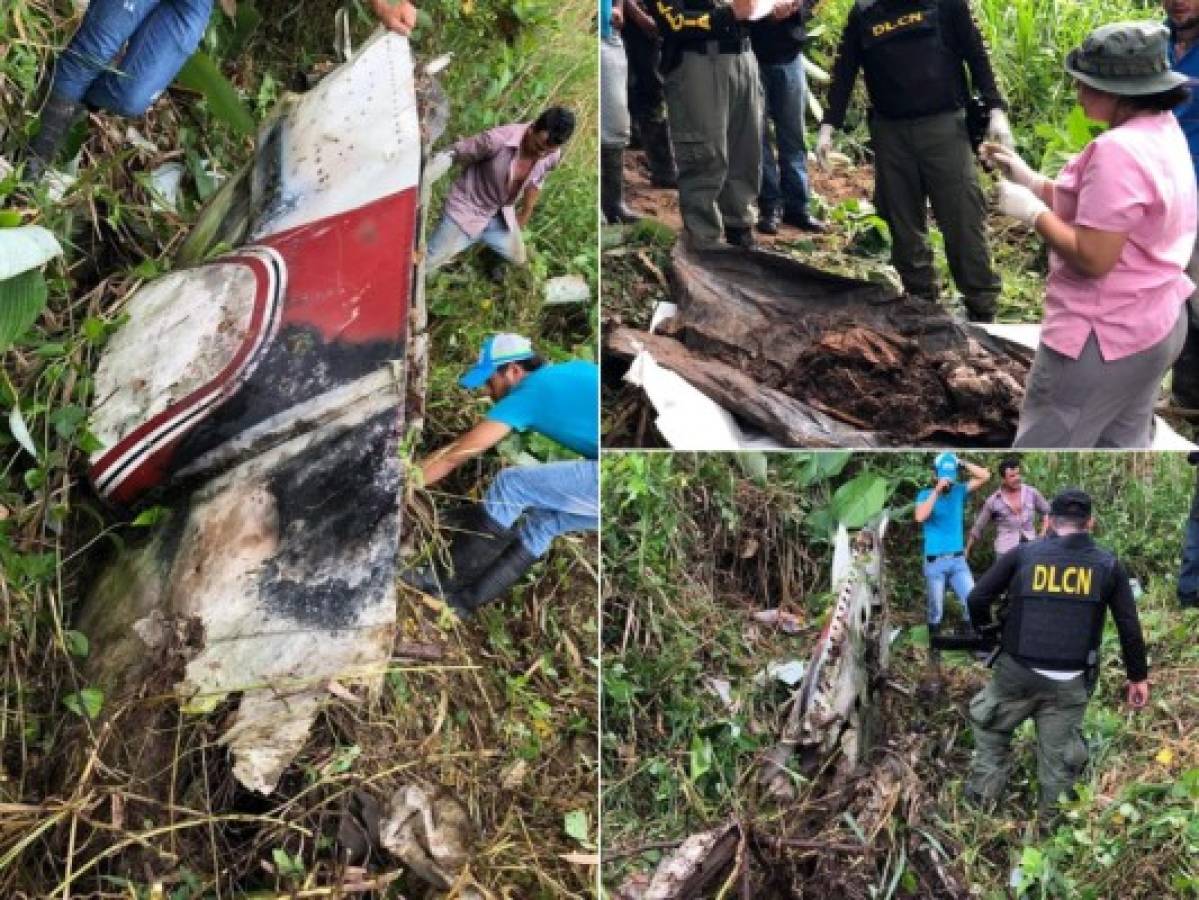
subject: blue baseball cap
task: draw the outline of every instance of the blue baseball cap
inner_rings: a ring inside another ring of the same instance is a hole
[[[483,341],[478,362],[460,378],[460,386],[473,391],[484,385],[497,370],[508,363],[531,358],[536,355],[529,340],[522,336],[510,333],[503,333],[490,336]]]
[[[959,461],[956,455],[951,452],[942,452],[935,457],[934,464],[935,473],[937,477],[952,480],[956,480],[958,472]]]

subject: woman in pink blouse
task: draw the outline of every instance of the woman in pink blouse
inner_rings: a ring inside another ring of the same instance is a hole
[[[1187,330],[1182,308],[1195,286],[1184,272],[1196,237],[1196,185],[1187,142],[1171,110],[1188,97],[1185,76],[1171,71],[1167,58],[1168,29],[1156,22],[1125,22],[1100,27],[1068,55],[1065,68],[1076,80],[1079,102],[1088,117],[1111,126],[1065,166],[1055,181],[1038,174],[1013,151],[998,145],[984,145],[984,152],[1001,168],[999,211],[1029,223],[1051,248],[1041,340],[1030,375],[1015,442],[1016,447],[1147,447],[1151,443],[1153,408],[1163,377],[1181,351]]]

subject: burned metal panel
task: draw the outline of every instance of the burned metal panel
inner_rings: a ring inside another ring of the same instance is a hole
[[[822,757],[834,752],[840,754],[840,766],[848,770],[856,766],[866,748],[874,699],[873,682],[888,664],[889,650],[887,594],[883,580],[883,540],[887,521],[885,516],[876,527],[860,530],[852,540],[843,526],[838,530],[833,567],[834,604],[827,623],[814,648],[780,740],[764,759],[760,780],[773,795],[789,798],[794,788],[785,770],[795,752],[807,749]]]
[[[150,284],[129,301],[130,318],[105,354],[91,426],[104,445],[93,461],[97,486],[111,499],[128,503],[152,497],[170,509],[170,520],[144,547],[121,554],[99,578],[80,621],[97,648],[93,665],[109,696],[139,696],[150,665],[168,674],[185,709],[202,714],[230,695],[240,697],[235,719],[224,735],[238,780],[255,791],[270,792],[304,741],[333,678],[380,686],[394,640],[396,555],[401,525],[402,466],[396,452],[425,379],[422,240],[426,208],[420,201],[423,148],[408,40],[385,32],[303,98],[289,100],[267,128],[253,170],[254,202],[222,204],[246,222],[255,244]]]
[[[92,477],[103,495],[126,504],[167,483],[173,473],[261,422],[376,370],[407,353],[409,308],[424,271],[416,251],[422,147],[412,59],[407,39],[389,33],[377,35],[352,61],[330,74],[309,94],[289,100],[266,128],[254,170],[249,247],[226,258],[168,275],[137,293],[129,303],[130,321],[116,334],[101,363],[102,387],[92,411],[92,429],[103,445],[93,456]],[[255,285],[237,264],[254,270]],[[276,172],[264,181],[261,171]]]

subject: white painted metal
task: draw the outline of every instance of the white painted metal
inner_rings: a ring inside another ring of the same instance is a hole
[[[258,239],[361,207],[375,200],[416,186],[420,180],[421,140],[411,53],[407,38],[381,30],[362,47],[350,63],[329,74],[313,90],[301,96],[280,124],[283,129],[280,165],[281,184],[277,200],[257,224],[253,238]]]
[[[258,284],[256,275],[245,263],[229,262],[165,275],[135,293],[124,311],[140,326],[119,329],[112,337],[96,371],[95,400],[90,428],[105,450],[121,441],[128,433],[179,400],[207,384],[231,362],[247,338]]]

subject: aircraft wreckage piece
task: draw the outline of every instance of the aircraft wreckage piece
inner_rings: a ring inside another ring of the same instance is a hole
[[[870,743],[874,708],[874,685],[881,672],[887,668],[889,655],[888,608],[883,575],[883,541],[887,521],[885,515],[876,527],[863,529],[855,535],[852,548],[844,525],[838,529],[832,570],[835,601],[826,625],[812,653],[778,744],[764,758],[759,780],[771,795],[786,799],[794,796],[793,782],[786,769],[796,751],[809,751],[822,758],[831,753],[840,753],[839,767],[846,772],[856,766]]]
[[[820,759],[839,753],[838,769],[853,769],[869,747],[876,681],[888,665],[888,606],[883,577],[883,543],[887,521],[885,514],[875,526],[861,529],[852,540],[844,526],[839,527],[835,542],[832,572],[835,600],[829,618],[808,661],[803,679],[792,697],[791,710],[780,741],[764,758],[759,780],[769,794],[781,800],[794,800],[795,792],[787,767],[795,753],[809,750]],[[705,894],[732,864],[740,837],[736,822],[730,822],[690,836],[675,850],[663,857],[656,868],[642,900],[692,900]]]
[[[828,420],[851,435],[842,445],[869,446],[881,443],[949,442],[961,445],[1011,445],[1032,354],[1018,345],[995,338],[977,326],[960,324],[936,303],[900,295],[890,286],[825,272],[777,252],[731,248],[694,251],[679,242],[672,253],[671,287],[679,313],[661,329],[661,341],[683,345],[658,361],[708,393],[712,382],[720,382],[720,396],[712,396],[725,408],[760,427],[785,445],[821,446],[834,431]],[[748,386],[734,383],[723,366],[739,371]],[[790,398],[799,413],[779,407],[782,395]],[[608,351],[627,358],[629,350],[606,343]]]
[[[92,457],[90,475],[99,493],[120,505],[156,501],[170,510],[148,546],[122,554],[100,577],[81,619],[108,693],[137,692],[136,680],[150,666],[182,673],[174,689],[189,710],[205,711],[230,694],[242,694],[235,722],[221,738],[232,750],[235,776],[247,787],[268,794],[302,744],[333,677],[380,684],[394,639],[396,549],[399,542],[401,471],[396,449],[423,384],[422,236],[428,186],[420,184],[424,152],[412,54],[406,38],[382,31],[308,93],[288,99],[260,132],[256,158],[202,224],[203,243],[218,239],[245,245],[220,258],[164,276],[135,293],[125,308],[130,320],[114,335],[99,364],[89,427],[102,444]]]

